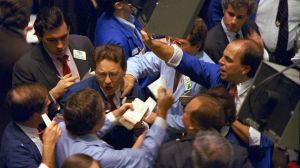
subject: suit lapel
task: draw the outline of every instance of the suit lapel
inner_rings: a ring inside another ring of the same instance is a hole
[[[38,163],[39,162],[41,161],[42,157],[40,153],[40,152],[37,147],[34,143],[21,129],[16,123],[12,122],[12,128],[11,133],[15,135],[15,137],[21,141],[25,144],[28,144],[29,145],[31,150],[34,155],[34,156]]]
[[[56,68],[51,59],[51,58],[45,50],[41,42],[33,51],[33,55],[35,60],[36,60],[40,63],[38,69],[39,69],[39,73],[41,73],[47,81],[48,82],[48,86],[50,86],[52,87],[56,85],[59,80],[58,76],[57,75],[59,74]]]

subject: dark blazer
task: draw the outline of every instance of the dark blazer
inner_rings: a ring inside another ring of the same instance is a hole
[[[127,130],[125,127],[116,125],[108,134],[107,134],[103,137],[103,141],[104,140],[116,149],[129,148],[131,148],[134,143],[135,139],[134,138],[134,132],[132,131]],[[106,102],[108,101],[97,80],[95,76],[93,76],[91,77],[73,85],[63,96],[60,102],[61,105],[64,106],[64,104],[68,97],[72,94],[85,88],[90,88],[95,90],[99,92],[99,93],[102,97],[105,103]],[[139,85],[135,84],[135,85],[131,92],[128,96],[131,97],[138,98],[144,101],[145,99],[144,95],[139,86]]]
[[[187,135],[186,137],[182,138],[179,142],[175,141],[171,141],[162,145],[160,149],[159,155],[155,165],[154,167],[159,168],[193,168],[192,151],[192,143],[194,136],[192,135]],[[252,168],[252,166],[249,160],[248,159],[248,154],[246,150],[246,149],[237,145],[232,145],[233,147],[234,152],[234,156],[232,168]]]
[[[25,55],[18,61],[14,67],[13,78],[13,85],[24,83],[32,83],[37,82],[46,86],[49,91],[58,83],[59,79],[57,75],[58,73],[50,57],[44,48],[43,44],[40,43],[35,46]],[[73,57],[81,78],[93,67],[93,55],[92,57],[93,50],[93,46],[91,42],[87,37],[78,35],[70,35],[69,40],[69,47],[72,54],[73,49],[84,51],[86,52],[86,60],[77,59]]]
[[[212,60],[216,63],[218,63],[219,59],[222,57],[223,53],[224,50],[229,43],[229,42],[226,35],[221,23],[220,21],[218,24],[208,31],[207,36],[205,40],[204,46],[204,50]],[[246,27],[242,27],[242,33],[245,38],[245,31]]]
[[[0,90],[0,139],[2,136],[2,134],[5,128],[5,127],[10,120],[10,115],[4,109],[4,108],[3,104],[7,93],[12,87],[12,77],[13,67],[17,60],[27,52],[31,49],[31,45],[27,43],[23,34],[17,30],[0,26],[0,80],[1,78]]]
[[[10,122],[7,126],[3,135],[3,136],[1,144],[1,148],[0,157],[3,165],[1,167],[12,167],[33,168],[38,167],[41,162],[42,158],[42,157],[36,145],[32,141],[14,122]]]

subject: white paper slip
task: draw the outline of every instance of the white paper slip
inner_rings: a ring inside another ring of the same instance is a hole
[[[148,86],[149,89],[156,99],[158,98],[158,90],[160,87],[165,88],[166,88],[166,80],[162,77],[161,77],[149,85]]]
[[[128,129],[132,129],[134,126],[136,124],[141,121],[143,117],[144,117],[148,110],[148,106],[141,100],[137,98],[136,97],[132,103],[134,110],[128,109],[119,120],[120,123]]]
[[[153,111],[156,106],[156,104],[157,104],[155,100],[153,100],[150,96],[145,102],[145,103],[148,107],[148,110],[146,114],[145,113],[145,118],[146,118],[152,113],[150,112],[154,112]]]
[[[46,113],[45,113],[41,115],[42,118],[47,127],[49,127],[51,123],[51,120],[50,119]]]
[[[29,27],[32,27],[32,29],[27,32],[26,37],[26,41],[29,43],[38,43],[38,39],[36,35],[35,34],[34,35],[35,31],[33,27],[33,25],[36,19],[36,15],[30,15],[30,20],[28,24]]]

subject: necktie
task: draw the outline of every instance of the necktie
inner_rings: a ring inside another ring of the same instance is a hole
[[[63,76],[64,76],[71,73],[70,66],[69,68],[68,62],[67,64],[68,58],[70,56],[67,55],[65,55],[61,58],[59,58],[60,61],[63,66]]]
[[[229,94],[235,99],[237,95],[237,86],[234,84],[233,83],[230,87]]]
[[[276,49],[274,54],[275,58],[275,62],[282,64],[286,60],[288,59],[286,54],[288,41],[288,6],[287,1],[289,0],[280,0],[279,4],[278,11],[275,24],[276,24],[277,27],[279,27],[279,32],[278,36]]]
[[[114,102],[113,101],[113,97],[115,96],[108,96],[108,100],[109,106],[110,111],[112,111],[116,109],[116,106]]]

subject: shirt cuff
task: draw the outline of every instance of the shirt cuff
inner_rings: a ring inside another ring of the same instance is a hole
[[[263,59],[269,61],[269,54],[265,48],[264,48],[263,52],[264,51],[263,55]]]
[[[181,61],[183,56],[183,52],[181,48],[180,48],[175,44],[170,45],[174,48],[174,52],[171,58],[167,63],[169,66],[173,67],[177,67]]]
[[[154,124],[164,129],[168,128],[167,127],[167,123],[166,120],[158,116],[157,116],[154,122]]]
[[[106,118],[112,123],[116,123],[117,122],[117,118],[114,116],[112,112],[111,112],[107,114],[106,113]]]
[[[249,145],[252,146],[258,146],[260,145],[261,133],[252,127],[250,127],[249,130],[249,135],[250,133],[249,140]]]
[[[48,166],[46,164],[42,163],[39,165],[39,168],[48,168]]]

